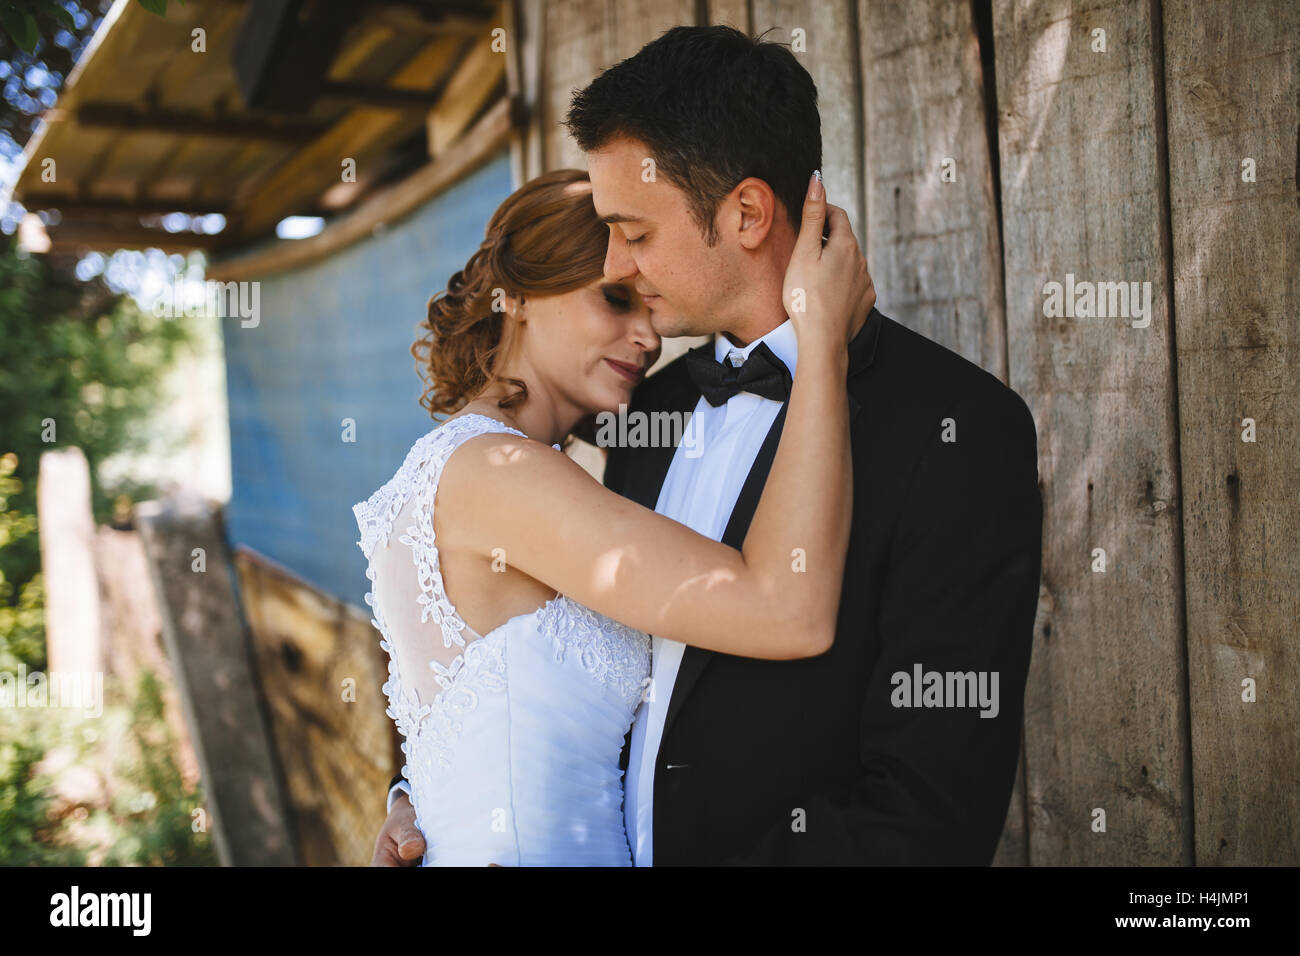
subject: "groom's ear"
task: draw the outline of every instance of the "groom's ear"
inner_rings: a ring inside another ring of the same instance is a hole
[[[770,234],[775,222],[775,217],[784,213],[779,200],[766,182],[756,177],[748,177],[737,184],[733,194],[738,205],[741,219],[741,243],[749,248],[757,248]]]

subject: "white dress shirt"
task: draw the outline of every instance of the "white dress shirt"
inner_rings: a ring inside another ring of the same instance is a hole
[[[722,405],[715,407],[701,396],[694,410],[691,424],[696,440],[696,457],[687,453],[685,442],[676,449],[654,510],[718,541],[722,538],[743,484],[782,404],[747,392],[738,392]],[[653,792],[659,750],[672,691],[686,645],[654,635],[652,643],[652,693],[639,705],[633,725],[624,800],[625,823],[636,866],[651,866],[653,859]],[[797,339],[793,325],[788,320],[744,348],[735,348],[723,334],[714,340],[716,359],[740,365],[761,340],[794,376],[797,357]]]
[[[676,449],[654,510],[716,540],[721,540],[743,485],[782,404],[747,392],[738,392],[721,406],[713,407],[701,396],[692,414],[693,450],[684,442]],[[669,702],[685,647],[683,643],[652,636],[652,691],[638,708],[634,719],[624,797],[624,819],[635,866],[651,866],[653,859],[653,793],[657,759]],[[797,359],[797,336],[789,319],[741,349],[720,334],[714,344],[716,359],[740,365],[761,340],[794,376]],[[397,793],[410,790],[405,779],[389,790],[388,809]]]

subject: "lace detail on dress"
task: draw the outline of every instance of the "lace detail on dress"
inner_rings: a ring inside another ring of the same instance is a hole
[[[480,693],[503,691],[506,687],[507,672],[504,651],[504,641],[498,635],[472,641],[463,653],[457,657],[453,675],[454,683],[445,684],[427,711],[428,720],[420,732],[426,736],[440,767],[446,769],[451,766],[450,753],[451,747],[462,731],[462,718],[477,708]]]
[[[613,686],[623,698],[625,704],[634,709],[642,692],[650,661],[650,638],[644,633],[613,620],[581,604],[565,598],[562,606],[553,613],[540,613],[538,623],[540,634],[550,641],[557,661],[564,661],[569,653],[576,653],[581,664],[600,684]]]
[[[428,725],[439,761],[445,763],[448,747],[460,729],[459,718],[476,707],[479,691],[499,690],[505,686],[505,663],[498,643],[484,638],[467,643],[460,633],[468,628],[446,594],[438,559],[433,522],[433,508],[440,472],[453,451],[467,438],[491,432],[507,432],[525,437],[522,432],[486,416],[471,414],[451,420],[416,440],[396,474],[369,498],[353,507],[362,537],[357,543],[367,558],[367,578],[374,583],[374,551],[387,545],[394,523],[408,501],[415,497],[411,523],[397,540],[410,548],[419,584],[420,624],[433,617],[439,627],[445,649],[454,645],[464,648],[447,666],[436,660],[428,661],[441,690],[430,702],[422,703],[416,690],[403,682],[389,631],[371,589],[363,600],[375,612],[371,623],[381,634],[380,646],[388,653],[388,680],[382,687],[390,702],[386,711],[403,737],[402,751],[410,758],[410,741]],[[401,773],[409,779],[408,766],[403,766]]]
[[[445,648],[467,645],[461,633],[467,626],[447,596],[440,569],[433,522],[433,506],[439,478],[449,456],[465,439],[490,432],[506,432],[527,438],[522,432],[486,416],[470,414],[449,421],[416,441],[396,475],[365,502],[353,507],[363,536],[358,543],[369,560],[376,547],[386,544],[398,515],[412,494],[416,497],[412,523],[397,540],[409,547],[415,560],[420,589],[421,624],[433,616],[440,628]]]

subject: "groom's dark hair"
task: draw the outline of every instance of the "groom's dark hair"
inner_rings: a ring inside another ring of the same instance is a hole
[[[691,213],[711,247],[717,240],[715,217],[719,202],[742,180],[752,176],[766,181],[782,204],[796,234],[810,175],[821,166],[821,137],[816,85],[787,45],[751,37],[730,26],[676,26],[599,75],[587,87],[575,93],[564,124],[584,152],[595,152],[614,138],[624,136],[646,143],[657,172],[685,192]]]

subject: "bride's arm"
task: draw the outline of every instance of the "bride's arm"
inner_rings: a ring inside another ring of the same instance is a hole
[[[741,552],[605,489],[569,458],[540,443],[505,433],[470,438],[446,464],[439,486],[439,506],[473,519],[457,523],[460,544],[487,556],[502,547],[506,562],[583,604],[639,630],[710,650],[754,658],[787,659],[823,654],[833,644],[851,519],[851,466],[846,389],[848,331],[869,310],[875,295],[845,213],[821,200],[809,200],[785,288],[788,305],[795,287],[806,292],[807,311],[790,313],[799,339],[799,358],[779,447]],[[832,231],[824,249],[820,242],[827,207]]]

